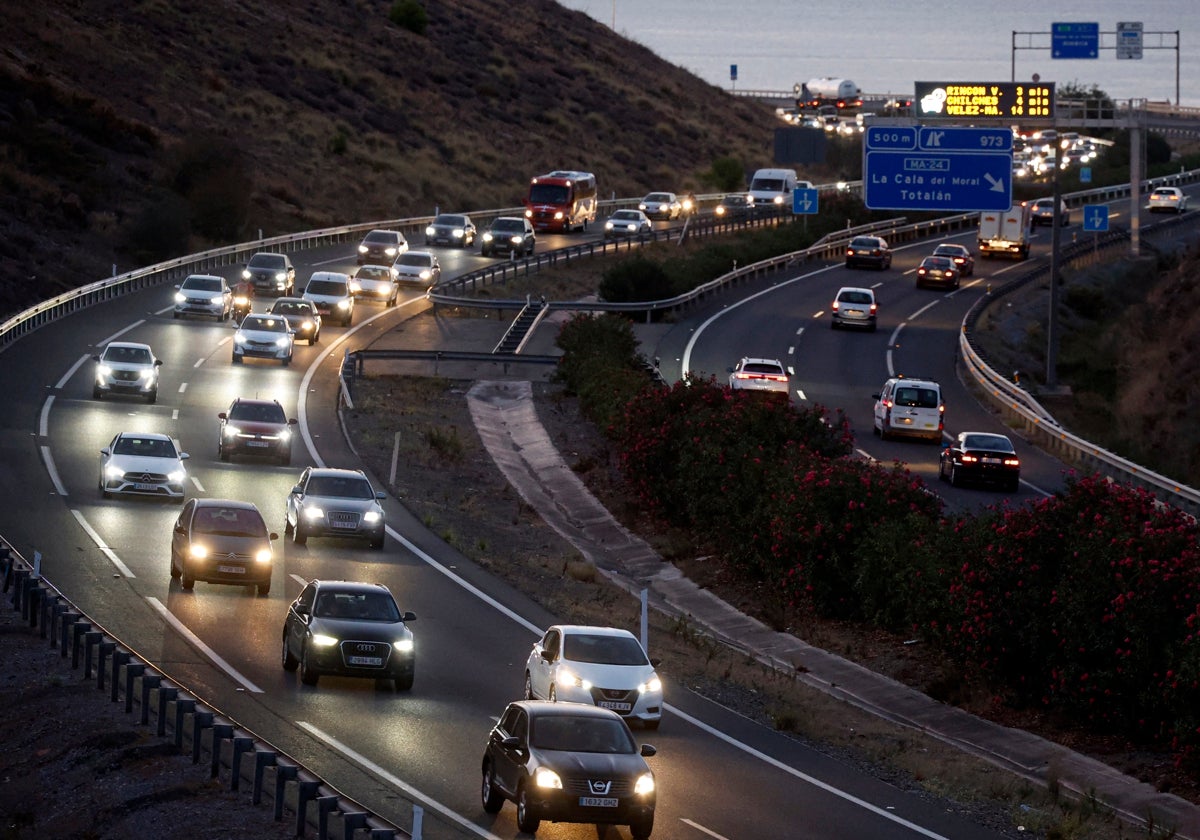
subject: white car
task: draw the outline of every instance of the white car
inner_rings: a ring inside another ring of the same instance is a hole
[[[397,282],[416,284],[432,288],[441,280],[442,270],[437,258],[431,251],[409,251],[398,258],[393,267],[395,271]]]
[[[364,299],[372,301],[383,301],[389,308],[396,304],[399,290],[396,274],[396,268],[389,265],[363,265],[356,270],[352,278],[353,295],[357,299]]]
[[[622,237],[632,238],[645,236],[652,232],[653,226],[647,215],[640,210],[622,209],[614,212],[606,221],[604,225],[604,235],[606,239]]]
[[[189,275],[182,284],[176,285],[175,304],[172,318],[178,319],[186,315],[201,315],[210,316],[219,321],[225,321],[230,317],[233,297],[232,291],[223,277],[211,275]]]
[[[261,358],[277,360],[285,367],[290,364],[293,356],[295,335],[285,317],[265,313],[248,315],[241,323],[234,335],[232,354],[232,364],[242,364],[245,358]]]
[[[894,437],[916,437],[940,444],[943,438],[945,405],[939,383],[932,380],[893,377],[886,380],[880,392],[874,395],[873,422],[873,431],[885,440]]]
[[[92,357],[96,363],[92,398],[101,399],[110,394],[122,394],[142,397],[147,403],[156,403],[159,377],[158,368],[163,362],[155,357],[149,345],[129,342],[110,342],[101,353]]]
[[[121,432],[117,434],[106,447],[100,450],[100,471],[98,487],[101,497],[108,499],[114,494],[130,494],[163,497],[181,503],[184,498],[184,485],[187,475],[182,462],[189,458],[189,454],[180,451],[175,441],[167,435],[154,433],[142,434]]]
[[[349,275],[342,273],[321,271],[312,273],[301,299],[312,301],[323,318],[331,322],[336,322],[348,327],[352,323],[357,285]]]
[[[662,683],[655,670],[655,662],[649,659],[637,638],[626,630],[608,627],[573,625],[556,625],[550,627],[532,649],[525,667],[525,698],[582,703],[612,710],[628,721],[641,721],[647,729],[657,729],[661,720],[663,700]]]
[[[756,391],[779,394],[786,397],[790,394],[788,374],[781,361],[774,359],[743,357],[735,366],[729,369],[729,385],[732,390]]]
[[[1188,197],[1181,189],[1172,187],[1160,187],[1154,189],[1151,193],[1148,200],[1148,209],[1152,212],[1167,212],[1182,213],[1187,209]]]
[[[863,327],[873,332],[876,328],[877,314],[877,302],[872,289],[856,287],[842,287],[838,292],[832,304],[832,313],[831,328],[836,329],[841,326]]]
[[[682,204],[675,193],[665,192],[654,192],[645,196],[639,204],[639,210],[649,217],[667,220],[677,219],[682,211]]]

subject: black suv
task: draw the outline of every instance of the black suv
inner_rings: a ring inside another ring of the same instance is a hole
[[[295,268],[287,255],[260,251],[252,256],[242,273],[243,279],[252,283],[255,291],[272,295],[290,297],[295,294]]]
[[[533,227],[528,219],[515,217],[499,217],[493,221],[490,228],[482,235],[481,256],[489,256],[497,254],[532,255],[535,247],[536,237]]]
[[[408,250],[408,243],[403,234],[397,231],[385,230],[372,230],[365,235],[357,250],[357,265],[369,264],[389,266],[402,254]]]
[[[235,452],[244,454],[271,457],[284,465],[290,464],[293,432],[291,427],[297,424],[297,419],[288,418],[279,402],[275,400],[235,398],[227,411],[218,413],[220,421],[218,452],[220,461],[229,462]]]

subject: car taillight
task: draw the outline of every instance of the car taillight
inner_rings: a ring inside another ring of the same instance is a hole
[[[973,463],[978,461],[978,457],[976,456],[964,453],[961,457],[962,463]]]
[[[877,304],[873,303],[872,303],[870,307],[870,312],[871,314],[875,314],[877,309]]]
[[[1004,465],[1007,466],[1014,467],[1019,466],[1020,462],[1018,458],[1005,458],[1004,461]]]

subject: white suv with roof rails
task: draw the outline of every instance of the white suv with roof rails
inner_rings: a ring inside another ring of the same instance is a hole
[[[940,443],[943,437],[945,405],[939,384],[932,380],[895,377],[886,380],[880,392],[875,394],[873,431],[885,440],[891,437],[917,437]]]

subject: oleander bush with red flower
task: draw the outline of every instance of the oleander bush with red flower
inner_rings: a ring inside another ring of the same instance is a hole
[[[794,608],[914,634],[938,645],[960,670],[983,674],[994,694],[1016,707],[1037,707],[1078,721],[1098,732],[1119,734],[1174,747],[1182,761],[1200,757],[1200,529],[1192,518],[1158,503],[1150,494],[1096,477],[1071,478],[1059,494],[1017,507],[1004,504],[975,515],[946,517],[939,497],[899,464],[886,466],[850,457],[853,443],[845,417],[818,407],[798,407],[731,390],[711,380],[689,379],[668,389],[645,387],[603,413],[626,480],[645,507],[719,551],[725,571],[778,594]],[[618,342],[603,327],[592,336],[611,352]],[[597,369],[574,359],[569,366],[586,374]],[[569,353],[586,352],[586,342],[577,342]]]

